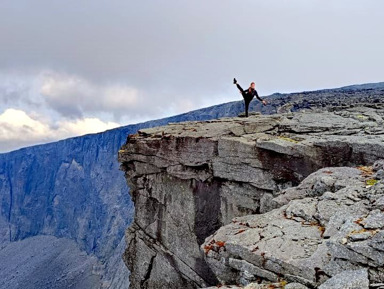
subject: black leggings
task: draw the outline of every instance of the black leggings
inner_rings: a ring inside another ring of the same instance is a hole
[[[248,115],[249,105],[252,100],[253,96],[251,99],[237,82],[236,84],[237,88],[238,88],[242,95],[244,99],[245,109],[245,116],[248,117]]]

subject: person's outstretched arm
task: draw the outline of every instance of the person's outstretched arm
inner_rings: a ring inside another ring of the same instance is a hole
[[[255,89],[255,94],[256,98],[260,101],[265,105],[268,103],[264,100],[259,97],[261,96],[259,96],[257,91]]]

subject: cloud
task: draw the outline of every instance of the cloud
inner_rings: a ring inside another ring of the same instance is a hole
[[[214,103],[218,96],[212,95],[206,98],[191,95],[191,93],[182,91],[177,97],[172,97],[172,94],[162,93],[155,91],[139,91],[139,89],[117,82],[96,83],[77,75],[72,74],[60,73],[52,71],[44,71],[39,74],[38,81],[40,89],[39,94],[48,108],[58,113],[63,117],[72,119],[92,115],[110,115],[114,121],[120,121],[123,119],[126,121],[141,121],[189,111],[197,108],[207,103],[209,105]],[[215,103],[220,103],[217,99]]]
[[[139,98],[139,91],[136,89],[123,84],[97,84],[75,75],[62,74],[51,72],[44,72],[41,77],[41,88],[40,92],[43,98],[51,108],[64,116],[73,117],[81,117],[85,114],[90,113],[112,113],[117,119],[123,114],[136,111],[140,107]]]
[[[190,1],[180,0],[158,1],[113,1],[95,0],[85,4],[75,0],[61,1],[41,0],[32,2],[27,0],[2,0],[0,4],[0,112],[11,108],[26,112],[27,116],[44,126],[39,129],[57,132],[56,126],[93,118],[105,123],[118,123],[125,124],[163,117],[202,107],[239,99],[239,94],[231,83],[235,75],[243,86],[255,80],[260,95],[281,92],[337,87],[350,84],[383,81],[384,41],[382,34],[384,1],[368,0],[313,1],[303,0],[289,1],[234,0]]]
[[[83,119],[79,119],[75,121],[62,121],[57,123],[58,129],[53,133],[57,132],[62,135],[70,136],[77,135],[84,135],[84,134],[100,132],[110,129],[115,128],[120,126],[120,123],[110,122],[104,122],[97,118],[85,118]],[[63,137],[58,137],[61,138]]]
[[[12,109],[8,109],[0,115],[0,139],[6,141],[18,139],[23,136],[34,141],[39,138],[46,136],[49,137],[49,127],[27,115],[24,111]]]
[[[289,2],[282,0],[271,1],[243,0],[182,1],[176,0],[148,2],[116,0],[113,5],[105,1],[96,0],[86,4],[73,0],[66,1],[65,5],[60,1],[41,0],[33,4],[26,0],[15,1],[5,0],[0,3],[0,66],[4,69],[46,69],[78,77],[97,84],[110,82],[139,91],[144,103],[154,97],[167,98],[172,106],[178,98],[195,98],[195,107],[205,98],[218,94],[229,93],[231,79],[236,76],[247,84],[253,79],[259,86],[262,94],[287,91],[332,87],[356,83],[382,81],[383,75],[382,69],[384,42],[380,28],[384,25],[384,19],[381,14],[384,8],[384,1],[345,0],[326,2],[318,0],[308,1],[300,0]],[[67,112],[79,115],[78,108]]]
[[[109,122],[104,122],[96,118],[89,118],[79,119],[72,121],[60,121],[56,123],[47,123],[35,116],[31,116],[24,111],[10,108],[0,114],[0,151],[6,151],[33,144],[49,142],[69,137],[98,132],[114,128],[119,126],[119,123]]]
[[[154,94],[149,97],[143,92],[138,89],[116,81],[96,82],[77,75],[45,69],[22,72],[15,70],[9,73],[0,70],[0,121],[0,152],[35,144],[43,143],[93,132],[98,132],[122,125],[130,124],[192,110],[200,106],[210,105],[214,97],[207,99],[200,99],[196,97],[189,97],[185,94],[178,98],[169,97],[167,93]]]
[[[62,1],[41,0],[32,5],[30,1],[24,0],[17,1],[5,0],[0,3],[0,35],[2,42],[0,49],[0,67],[25,69],[38,68],[78,75],[95,83],[111,81],[121,83],[145,92],[145,97],[150,98],[154,94],[166,94],[172,98],[182,97],[180,93],[200,98],[225,90],[234,74],[246,83],[256,80],[265,93],[293,89],[337,86],[357,82],[382,80],[382,53],[384,42],[380,28],[384,23],[381,13],[384,7],[384,1],[345,0],[326,2],[318,0],[308,1],[300,0],[289,2],[282,0],[271,1],[243,0],[182,1],[176,0],[147,2],[116,0],[112,6],[108,1],[97,0],[84,4],[74,0]]]
[[[180,90],[177,95],[162,88],[153,88],[141,90],[135,87],[129,86],[125,82],[113,81],[96,82],[75,74],[71,74],[45,69],[35,71],[29,74],[23,73],[14,73],[10,75],[0,71],[0,108],[12,107],[28,111],[32,108],[50,117],[74,119],[88,117],[96,117],[105,120],[126,123],[138,122],[185,112],[201,107],[232,100],[230,97],[221,95],[217,92],[203,97],[186,90]],[[10,81],[3,81],[6,77]]]

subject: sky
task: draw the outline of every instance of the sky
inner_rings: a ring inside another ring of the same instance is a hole
[[[102,131],[123,125],[169,116],[208,106],[239,99],[239,95],[232,83],[234,75],[244,87],[254,80],[259,94],[263,96],[278,92],[290,92],[338,87],[346,85],[384,81],[384,16],[384,1],[380,0],[262,0],[169,0],[165,1],[151,0],[132,1],[128,0],[35,0],[0,0],[0,153],[31,145],[44,143],[82,134]]]

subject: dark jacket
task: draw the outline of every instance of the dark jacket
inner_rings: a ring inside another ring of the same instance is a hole
[[[245,100],[251,101],[254,98],[252,97],[256,97],[259,101],[263,101],[262,100],[259,96],[256,90],[252,88],[249,88],[245,90],[244,89],[242,93]]]

